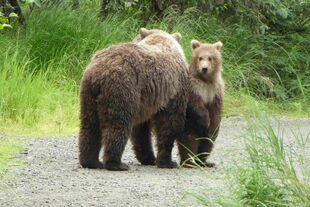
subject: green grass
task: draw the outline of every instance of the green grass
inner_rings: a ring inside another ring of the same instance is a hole
[[[0,121],[1,125],[0,130],[7,133],[19,133],[27,131],[27,133],[33,134],[45,132],[56,133],[61,131],[66,132],[68,128],[73,128],[77,126],[78,102],[77,93],[78,87],[74,81],[65,79],[61,80],[52,79],[55,68],[49,67],[43,71],[29,71],[31,67],[31,61],[25,58],[19,59],[20,50],[17,47],[14,53],[9,54],[10,49],[4,54],[4,58],[8,60],[0,63],[1,70],[0,75],[0,80],[2,87],[0,87],[0,95],[1,99],[0,106]]]
[[[297,143],[297,150],[287,147],[283,144],[283,138],[273,130],[269,121],[266,117],[256,113],[254,119],[254,125],[252,117],[248,123],[251,123],[247,137],[246,144],[246,150],[249,157],[245,165],[238,166],[237,173],[235,177],[236,185],[234,189],[235,193],[244,205],[257,206],[308,206],[310,203],[310,170],[308,161],[304,154],[308,138],[304,137],[300,137],[296,134],[292,135],[295,141],[292,143]]]
[[[220,206],[224,207],[229,206],[288,207],[286,206],[294,207],[295,206],[306,207],[310,205],[310,179],[309,154],[306,155],[309,145],[310,134],[301,136],[299,132],[292,133],[289,145],[284,144],[283,137],[272,128],[269,119],[259,111],[252,106],[252,112],[248,119],[248,129],[244,138],[246,154],[234,161],[230,166],[226,166],[226,174],[225,179],[228,192],[210,200],[209,196],[210,192],[189,192],[188,194],[201,204],[205,206]],[[277,131],[281,131],[280,127]]]
[[[13,166],[20,165],[20,161],[15,157],[16,154],[21,152],[23,149],[23,147],[20,141],[14,138],[8,138],[0,137],[0,179],[3,178],[6,169]]]
[[[249,116],[252,112],[252,107],[250,106],[255,106],[259,107],[261,111],[263,111],[271,116],[278,117],[290,117],[309,118],[310,114],[310,109],[309,104],[305,101],[301,100],[297,100],[279,101],[272,99],[267,99],[263,100],[261,99],[257,99],[253,97],[244,91],[242,90],[240,91],[226,91],[225,93],[224,112],[224,116],[238,115],[242,115]]]
[[[5,60],[0,62],[0,121],[1,125],[0,130],[7,133],[28,133],[32,134],[77,132],[78,126],[78,98],[79,84],[82,74],[92,55],[97,50],[121,42],[127,42],[136,36],[137,32],[140,27],[167,29],[170,21],[176,21],[172,31],[179,31],[183,36],[182,45],[189,61],[191,54],[189,42],[194,38],[206,42],[214,42],[220,40],[224,43],[223,55],[224,63],[224,75],[226,82],[225,115],[248,113],[245,102],[255,102],[260,104],[262,108],[275,114],[280,113],[291,116],[309,116],[309,88],[306,81],[309,76],[309,52],[303,45],[309,45],[309,37],[302,35],[288,36],[285,40],[278,36],[272,38],[268,36],[254,35],[246,25],[224,23],[211,16],[201,15],[197,19],[197,11],[192,8],[187,10],[180,18],[172,12],[159,22],[151,19],[147,23],[139,10],[128,13],[116,13],[102,20],[99,19],[93,9],[96,5],[92,2],[84,2],[81,9],[73,11],[69,8],[59,7],[34,10],[27,18],[27,29],[20,29],[15,26],[15,30],[5,32],[0,36],[1,48],[0,59]],[[292,43],[283,45],[287,41]]]

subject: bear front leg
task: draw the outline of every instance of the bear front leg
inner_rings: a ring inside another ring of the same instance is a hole
[[[204,165],[204,161],[200,160],[198,153],[199,142],[200,143],[202,139],[208,139],[208,131],[209,117],[208,112],[206,108],[203,104],[199,105],[198,104],[194,105],[189,101],[186,112],[186,120],[185,127],[184,131],[185,131],[183,139],[178,140],[178,142],[181,165],[185,167],[193,167],[197,165]],[[195,161],[191,158],[194,157]],[[195,159],[197,155],[197,159]]]
[[[214,101],[213,102],[208,104],[207,107],[209,113],[210,123],[208,129],[208,135],[209,133],[208,139],[202,139],[199,144],[198,153],[202,154],[199,158],[205,163],[205,166],[210,167],[214,167],[216,163],[208,162],[207,159],[211,153],[216,139],[217,138],[220,126],[222,110],[222,98],[220,97],[215,97]]]
[[[151,136],[151,126],[150,122],[145,122],[143,123],[135,126],[133,129],[131,136],[131,140],[133,145],[133,149],[138,160],[142,165],[155,165],[155,158],[152,145]]]

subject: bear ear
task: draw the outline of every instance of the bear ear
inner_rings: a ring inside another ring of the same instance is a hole
[[[175,33],[171,35],[178,41],[179,43],[182,38],[182,35],[179,33]]]
[[[139,32],[141,37],[141,39],[142,39],[149,35],[150,33],[150,31],[149,30],[145,28],[141,28]]]
[[[202,45],[201,44],[198,40],[193,39],[191,42],[191,46],[192,50],[194,50]]]
[[[220,51],[223,45],[224,44],[220,41],[217,42],[212,45],[215,46],[216,49]]]

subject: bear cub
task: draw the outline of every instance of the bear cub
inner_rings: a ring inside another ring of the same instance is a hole
[[[187,161],[191,160],[189,154],[189,149],[192,153],[197,154],[198,160],[196,163],[202,166],[212,167],[216,164],[205,161],[212,151],[212,149],[215,141],[218,135],[221,119],[223,105],[224,87],[224,82],[222,76],[222,66],[221,49],[223,45],[220,41],[213,44],[202,43],[196,40],[191,40],[192,56],[192,61],[189,67],[191,90],[189,97],[186,115],[185,133],[188,138],[184,140],[190,143],[183,142],[183,145],[187,147],[187,149],[179,145],[179,147],[181,162],[185,166],[191,167]]]

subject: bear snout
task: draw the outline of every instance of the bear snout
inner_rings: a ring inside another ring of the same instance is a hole
[[[208,67],[206,66],[202,68],[202,71],[205,75],[208,71]]]

